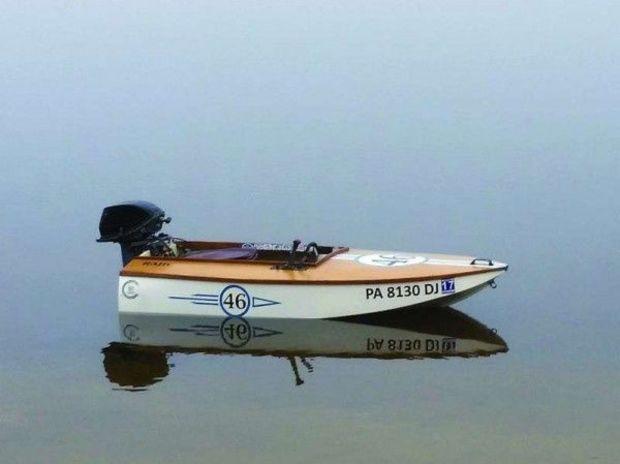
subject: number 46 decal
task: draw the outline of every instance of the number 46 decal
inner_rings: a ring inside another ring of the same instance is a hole
[[[219,296],[219,306],[225,313],[231,316],[243,316],[252,308],[277,304],[280,304],[278,302],[257,297],[251,297],[248,291],[239,285],[229,285],[222,290]]]

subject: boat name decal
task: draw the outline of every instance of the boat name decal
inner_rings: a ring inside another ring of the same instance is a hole
[[[384,287],[366,287],[365,292],[366,300],[385,299],[415,297],[422,295],[446,295],[456,293],[455,279],[444,279],[438,282],[422,284],[404,285],[400,285]]]
[[[170,262],[156,261],[144,260],[146,261],[141,261],[141,262],[143,266],[160,267],[166,267],[170,266]]]
[[[426,257],[403,253],[394,254],[394,253],[379,253],[375,254],[358,256],[357,261],[362,264],[374,266],[387,267],[393,267],[406,266],[424,263],[427,259]]]
[[[233,284],[227,286],[221,290],[219,294],[211,294],[195,293],[189,296],[169,296],[169,299],[181,300],[185,300],[197,305],[218,306],[222,309],[225,314],[238,317],[246,314],[250,309],[280,304],[279,302],[264,298],[253,296],[244,288],[239,285]]]
[[[272,243],[250,242],[246,242],[241,245],[242,248],[249,248],[258,250],[279,251],[292,251],[292,245],[283,243]],[[298,249],[303,250],[309,245],[303,242],[299,244]]]

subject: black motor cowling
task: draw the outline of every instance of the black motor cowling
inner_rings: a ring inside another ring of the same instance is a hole
[[[122,251],[124,265],[137,255],[149,248],[149,242],[155,238],[155,234],[161,230],[164,223],[169,223],[171,219],[167,217],[163,210],[150,202],[142,201],[133,201],[106,207],[102,213],[99,226],[101,237],[96,241],[120,243]]]

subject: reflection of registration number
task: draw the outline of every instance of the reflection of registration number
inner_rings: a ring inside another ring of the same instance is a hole
[[[435,338],[421,339],[394,339],[372,338],[367,338],[367,351],[372,352],[388,351],[393,352],[400,352],[423,351],[427,353],[432,352],[442,353],[453,352],[456,350],[456,338],[447,338],[439,339]]]

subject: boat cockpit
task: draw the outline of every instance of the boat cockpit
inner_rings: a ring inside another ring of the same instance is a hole
[[[160,232],[164,224],[172,221],[161,209],[152,203],[141,201],[135,201],[107,207],[103,210],[99,226],[101,237],[96,241],[118,243],[121,247],[124,266],[135,257],[150,257],[221,262],[225,261],[270,264],[282,269],[302,269],[308,266],[315,266],[335,255],[347,251],[347,247],[322,246],[313,241],[305,245],[299,240],[294,240],[292,245],[265,243],[218,242],[188,241],[170,236]]]

